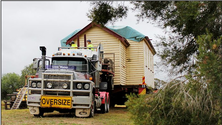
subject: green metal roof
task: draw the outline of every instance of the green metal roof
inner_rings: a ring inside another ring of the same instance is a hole
[[[143,34],[128,26],[105,26],[109,29],[123,37],[130,40],[134,41],[139,42],[145,38],[145,34],[144,36]],[[67,36],[63,39],[61,41],[61,47],[66,47],[69,45],[66,45],[67,40],[69,39],[80,31],[82,29],[77,29],[79,30],[76,30]]]

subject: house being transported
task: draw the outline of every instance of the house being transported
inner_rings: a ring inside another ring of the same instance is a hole
[[[143,82],[150,87],[154,88],[154,62],[153,58],[156,52],[153,46],[148,37],[140,33],[134,29],[128,26],[102,26],[93,22],[92,22],[86,26],[82,29],[75,31],[63,39],[61,41],[61,46],[64,47],[68,46],[69,48],[72,41],[76,42],[78,47],[87,47],[86,42],[89,38],[91,40],[93,45],[96,46],[101,43],[103,45],[103,49],[106,56],[112,58],[115,64],[114,91],[113,89],[112,93],[115,98],[122,96],[125,96],[126,93],[135,92],[139,93],[143,93],[143,89],[140,89]]]

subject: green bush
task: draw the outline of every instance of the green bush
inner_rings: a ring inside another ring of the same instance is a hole
[[[211,92],[208,92],[205,88],[198,86],[200,87],[198,91],[191,90],[190,85],[192,83],[176,81],[174,81],[169,83],[162,89],[158,93],[140,96],[134,95],[132,94],[127,96],[128,100],[126,104],[130,113],[132,114],[132,118],[135,124],[142,125],[201,125],[208,124],[212,125],[217,123],[218,121],[215,115],[213,108],[211,97]]]
[[[20,76],[18,74],[14,73],[6,73],[8,74],[4,74],[1,80],[1,99],[9,99],[9,95],[8,97],[7,94],[13,94],[11,93],[16,92],[16,88],[17,89],[22,85],[21,83]]]

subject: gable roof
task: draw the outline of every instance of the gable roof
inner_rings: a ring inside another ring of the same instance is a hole
[[[66,39],[65,39],[64,37],[63,42],[66,40],[66,44],[66,45],[71,43],[71,41],[72,41],[78,37],[79,36],[83,34],[89,29],[95,26],[99,27],[100,28],[106,32],[107,32],[112,35],[116,37],[127,47],[130,45],[128,41],[123,37],[116,33],[104,26],[103,28],[102,26],[97,24],[93,22],[92,22],[85,27],[79,31],[77,31],[79,32],[75,31],[71,34],[69,36],[68,35]],[[72,35],[73,34],[75,35]],[[68,38],[69,37],[71,38]]]
[[[123,44],[124,45],[127,47],[130,45],[127,39],[134,41],[139,42],[144,39],[148,44],[149,45],[151,50],[154,53],[152,54],[156,54],[156,52],[149,38],[141,33],[132,28],[128,26],[102,26],[96,23],[92,22],[82,29],[75,30],[74,32],[68,35],[68,36],[61,40],[61,46],[69,46],[68,44],[72,43],[70,42],[77,38],[81,35],[83,34],[89,29],[95,26],[96,26],[108,33],[114,36],[120,40]]]

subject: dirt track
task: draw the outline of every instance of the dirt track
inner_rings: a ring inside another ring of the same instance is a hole
[[[133,125],[133,121],[131,120],[130,119],[130,114],[128,113],[126,108],[112,108],[109,113],[104,114],[98,113],[97,112],[93,118],[77,118],[67,113],[60,113],[56,112],[50,113],[45,113],[43,117],[41,118],[34,117],[34,116],[30,114],[28,109],[7,110],[2,109],[2,117],[1,121],[2,125],[49,125],[96,125]]]

